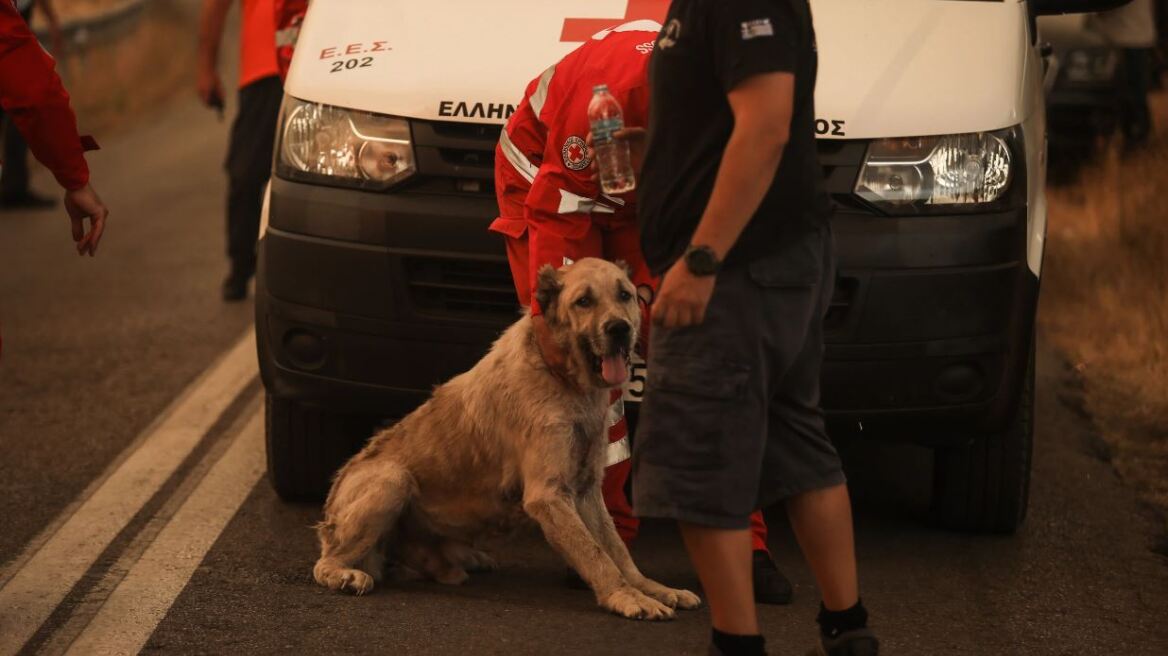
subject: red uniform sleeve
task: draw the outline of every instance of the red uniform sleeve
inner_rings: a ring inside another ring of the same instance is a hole
[[[88,184],[89,174],[81,139],[78,134],[75,117],[69,105],[69,97],[55,71],[54,61],[44,50],[11,3],[0,0],[0,105],[24,137],[35,157],[52,171],[58,182],[67,190],[76,190]]]

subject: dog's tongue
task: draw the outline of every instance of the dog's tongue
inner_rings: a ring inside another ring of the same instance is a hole
[[[626,362],[624,357],[620,355],[611,355],[602,358],[602,376],[606,383],[615,386],[624,383],[628,376],[628,371]]]

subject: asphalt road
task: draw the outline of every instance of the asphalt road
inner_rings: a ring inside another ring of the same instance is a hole
[[[703,654],[709,616],[702,610],[661,625],[630,622],[600,612],[588,594],[562,587],[563,566],[534,533],[496,552],[504,568],[454,588],[424,582],[389,586],[361,599],[329,592],[311,583],[318,506],[282,504],[263,479],[260,395],[247,340],[251,307],[220,303],[217,287],[225,271],[221,215],[226,125],[182,98],[164,112],[106,143],[92,159],[95,183],[114,211],[98,258],[81,260],[73,253],[63,213],[0,214],[0,315],[5,343],[0,368],[0,653],[172,653]],[[1015,537],[975,537],[928,530],[923,525],[930,459],[914,447],[854,443],[844,450],[855,502],[864,597],[888,654],[1166,654],[1168,644],[1168,563],[1151,552],[1152,527],[1099,452],[1087,421],[1060,402],[1064,366],[1055,352],[1040,346],[1033,492],[1028,523]],[[794,606],[762,609],[772,654],[802,653],[812,638],[817,595],[778,511],[771,544],[797,587]],[[656,523],[646,528],[633,553],[647,573],[674,584],[696,586],[672,527]]]

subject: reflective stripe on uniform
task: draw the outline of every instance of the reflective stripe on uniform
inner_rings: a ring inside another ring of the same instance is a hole
[[[535,176],[538,172],[538,167],[532,164],[528,159],[514,144],[510,139],[506,129],[501,131],[499,142],[500,148],[505,158],[529,183],[533,181]]]
[[[275,43],[277,47],[293,47],[296,45],[300,31],[300,25],[292,26],[276,31],[275,36]]]
[[[544,71],[541,75],[538,82],[537,87],[531,96],[529,102],[535,116],[539,118],[547,97],[548,89],[555,72],[555,64]]]
[[[628,435],[615,442],[608,444],[606,455],[606,462],[605,467],[611,467],[622,462],[629,460],[631,457],[631,449]]]
[[[580,196],[562,189],[560,189],[561,200],[557,211],[561,214],[576,213],[616,213],[613,208],[586,197]]]
[[[623,398],[619,398],[609,407],[608,422],[608,427],[610,428],[620,422],[625,417],[625,408]]]

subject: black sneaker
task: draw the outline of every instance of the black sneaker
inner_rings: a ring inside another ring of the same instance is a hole
[[[865,628],[844,632],[834,638],[821,637],[820,642],[806,656],[879,656],[879,642],[869,629]]]
[[[754,550],[752,564],[754,593],[755,601],[762,604],[783,605],[790,604],[793,596],[793,589],[791,583],[779,569],[768,553],[763,550]]]
[[[234,272],[225,279],[222,288],[222,297],[224,301],[233,302],[241,301],[247,298],[250,276],[244,276]]]
[[[39,195],[30,191],[19,194],[0,196],[0,208],[7,210],[43,210],[50,209],[56,206],[57,200],[53,198]]]

